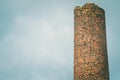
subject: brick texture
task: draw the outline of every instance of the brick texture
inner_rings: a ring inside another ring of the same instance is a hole
[[[74,10],[74,80],[109,80],[109,76],[108,61],[107,53],[106,38],[105,18],[105,14],[104,10],[93,3],[87,3],[82,7],[76,6]]]

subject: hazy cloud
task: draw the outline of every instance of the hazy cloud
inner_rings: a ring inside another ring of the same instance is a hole
[[[49,11],[41,10],[35,7],[34,8],[29,10],[28,6],[26,11],[23,10],[23,14],[18,12],[23,9],[19,8],[23,5],[24,7],[27,5],[27,1],[17,1],[13,1],[12,5],[10,6],[17,7],[18,7],[19,10],[17,10],[13,8],[15,11],[15,15],[12,19],[8,33],[2,37],[0,44],[1,44],[0,48],[0,55],[1,59],[0,63],[1,67],[0,68],[1,73],[0,79],[3,80],[52,80],[63,80],[70,79],[72,80],[72,71],[73,65],[72,67],[73,57],[70,55],[73,55],[73,46],[72,48],[73,42],[73,27],[71,22],[72,16],[66,9],[59,6],[58,5],[58,9],[56,8],[57,6]],[[42,7],[40,6],[36,5],[38,6],[36,7]]]

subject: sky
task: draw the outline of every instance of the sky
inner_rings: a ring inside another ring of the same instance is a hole
[[[89,2],[97,4],[99,6],[105,10],[106,24],[107,41],[108,53],[109,62],[110,80],[120,80],[120,47],[119,48],[120,43],[120,39],[119,35],[120,29],[119,24],[120,26],[120,11],[119,6],[120,0],[66,0],[0,0],[0,80],[73,80],[73,72],[74,46],[73,48],[74,42],[74,23],[73,19],[74,19],[73,11],[75,6],[82,6],[86,3]]]

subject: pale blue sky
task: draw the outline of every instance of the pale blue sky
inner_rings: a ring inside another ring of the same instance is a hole
[[[120,40],[120,36],[119,38],[120,30],[120,26],[119,28],[120,22],[120,5],[120,0],[66,0],[14,0],[0,0],[0,80],[73,80],[73,31],[74,27],[73,18],[73,11],[74,7],[79,5],[80,6],[84,5],[87,2],[91,2],[96,3],[96,4],[104,9],[106,14],[106,22],[108,50],[109,64],[110,72],[110,76],[111,80],[120,80],[120,56],[120,46],[119,48]]]

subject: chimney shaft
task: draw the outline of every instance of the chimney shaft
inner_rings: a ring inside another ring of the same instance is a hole
[[[105,19],[105,14],[104,10],[93,3],[87,3],[82,7],[76,6],[74,10],[74,80],[109,80],[109,73],[108,62],[107,49],[106,36]]]

